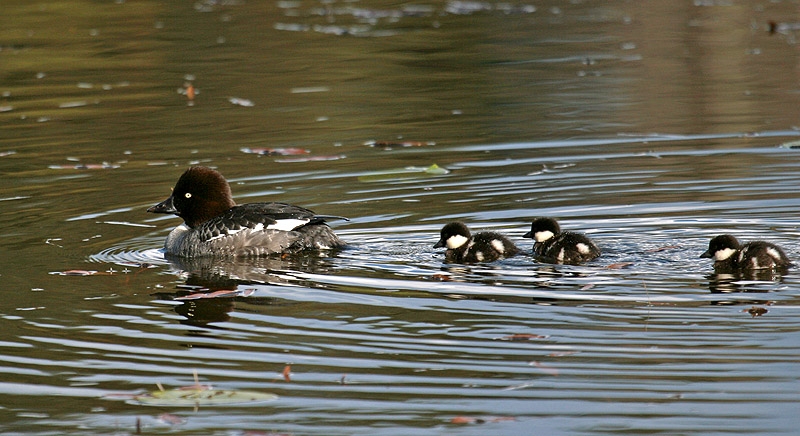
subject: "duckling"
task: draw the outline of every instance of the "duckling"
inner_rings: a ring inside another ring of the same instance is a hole
[[[538,259],[549,263],[566,264],[576,265],[599,257],[601,252],[595,243],[585,235],[578,233],[566,231],[562,232],[558,223],[554,218],[540,217],[532,221],[530,232],[526,233],[523,237],[534,239],[533,253]]]
[[[499,259],[513,256],[521,252],[507,237],[495,232],[480,232],[472,235],[466,225],[461,222],[452,222],[442,227],[440,240],[432,248],[448,247],[445,253],[445,259],[450,262],[459,263],[468,263],[491,262]]]

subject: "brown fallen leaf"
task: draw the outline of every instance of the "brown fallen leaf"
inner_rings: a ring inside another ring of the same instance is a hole
[[[291,369],[290,365],[286,365],[282,373],[283,377],[286,382],[291,382]]]
[[[453,424],[472,424],[481,423],[485,422],[482,419],[478,418],[463,416],[452,417],[451,422]]]
[[[744,309],[743,312],[746,312],[750,314],[753,318],[761,316],[767,313],[768,311],[767,309],[762,307],[752,306],[752,307],[748,309]]]
[[[668,245],[670,246],[665,246],[647,250],[645,251],[649,253],[654,253],[668,250],[680,248],[678,245]]]
[[[452,279],[452,277],[450,275],[446,274],[434,274],[430,277],[434,280],[443,281],[451,281]]]
[[[606,266],[606,269],[620,269],[625,268],[631,265],[633,265],[633,262],[621,262],[612,264]]]

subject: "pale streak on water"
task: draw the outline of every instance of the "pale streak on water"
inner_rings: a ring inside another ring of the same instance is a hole
[[[1,431],[5,434],[134,434],[138,420],[144,434],[501,434],[793,434],[796,428],[799,307],[797,271],[732,281],[713,276],[710,261],[698,258],[712,236],[723,232],[777,243],[800,260],[797,137],[796,48],[789,24],[769,36],[766,21],[791,16],[791,4],[683,5],[660,1],[617,5],[601,2],[525,4],[454,2],[399,7],[381,3],[186,4],[167,10],[146,2],[117,2],[91,14],[83,2],[20,3],[7,11],[17,24],[0,33],[0,58],[9,72],[0,83],[0,166],[1,282],[7,294],[0,305]],[[192,162],[215,166],[228,176],[237,201],[289,201],[352,220],[332,223],[350,247],[334,255],[235,262],[168,262],[158,248],[178,219],[144,214],[146,207],[163,199],[183,169]],[[474,229],[502,231],[527,251],[529,219],[541,215],[557,216],[565,228],[590,234],[605,254],[586,266],[545,266],[524,255],[486,265],[447,265],[432,247],[444,222],[462,219]],[[192,373],[218,388],[276,393],[278,401],[246,407],[148,407],[131,400],[133,394],[194,384]],[[294,162],[240,152],[244,147],[296,147],[337,160]],[[235,291],[225,298],[180,300],[200,289]],[[175,90],[188,79],[200,89],[193,107]],[[230,107],[231,96],[253,102],[252,107]],[[420,172],[433,163],[450,171],[446,174]],[[387,147],[365,145],[370,139],[398,143]],[[87,276],[58,274],[72,270],[97,271]],[[82,107],[63,107],[69,101],[87,101]],[[103,168],[65,166],[104,163]]]

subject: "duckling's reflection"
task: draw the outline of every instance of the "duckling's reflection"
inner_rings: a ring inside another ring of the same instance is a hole
[[[154,294],[159,298],[183,302],[174,308],[175,312],[186,318],[180,323],[205,327],[212,323],[230,320],[229,313],[235,309],[235,300],[252,294],[253,289],[247,289],[247,285],[302,285],[306,283],[297,273],[325,274],[332,270],[331,258],[315,255],[296,255],[281,257],[270,257],[239,259],[199,258],[167,258],[173,269],[186,277],[186,282],[174,292],[161,292]],[[248,303],[266,305],[275,304],[276,298],[248,297]]]
[[[773,283],[782,283],[784,275],[788,272],[788,268],[782,267],[777,268],[770,268],[740,271],[736,270],[715,269],[715,272],[707,276],[709,283],[709,289],[711,293],[764,293],[771,291],[763,287],[763,283],[759,287],[759,282]]]

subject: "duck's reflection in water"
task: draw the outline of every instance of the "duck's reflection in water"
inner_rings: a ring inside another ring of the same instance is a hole
[[[252,296],[258,286],[268,285],[285,286],[314,286],[301,277],[301,273],[325,274],[330,272],[333,267],[332,258],[315,254],[241,259],[195,258],[191,259],[175,258],[168,259],[173,270],[186,278],[185,283],[177,286],[173,292],[158,292],[153,295],[164,300],[180,301],[173,309],[185,318],[181,323],[195,326],[206,327],[210,324],[230,320],[229,313],[235,309],[235,302],[246,297],[249,304],[270,305],[276,302],[275,298]]]
[[[711,305],[739,305],[743,304],[764,305],[771,305],[771,299],[743,299],[735,297],[732,294],[766,294],[776,291],[775,286],[783,283],[783,277],[787,272],[787,268],[776,268],[774,269],[765,269],[738,271],[715,270],[715,272],[707,276],[709,289],[712,294],[731,294],[731,298],[716,300]]]

